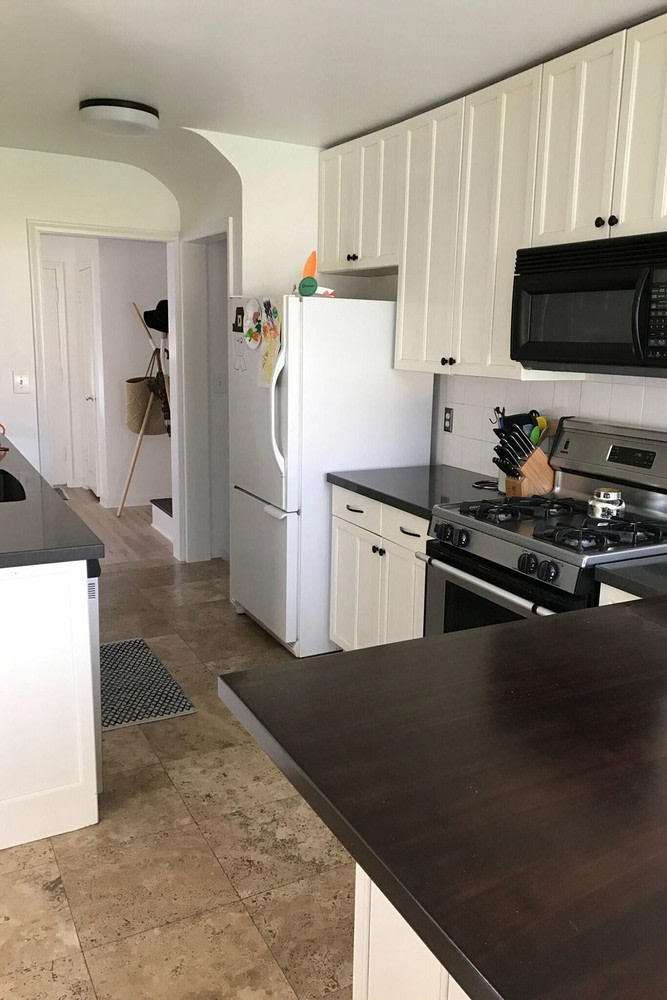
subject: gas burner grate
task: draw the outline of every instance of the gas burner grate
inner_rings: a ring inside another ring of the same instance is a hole
[[[647,546],[667,540],[667,526],[650,522],[634,521],[621,518],[597,519],[590,516],[568,522],[562,522],[536,527],[534,535],[557,546],[571,549],[580,553],[591,551],[606,551],[618,546],[635,547]]]
[[[585,514],[587,510],[586,502],[567,498],[559,498],[539,496],[530,497],[514,497],[501,501],[470,501],[461,503],[459,510],[463,514],[471,515],[477,520],[498,524],[523,520],[538,520],[573,514]]]

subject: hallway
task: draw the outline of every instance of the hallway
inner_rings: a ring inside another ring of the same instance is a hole
[[[179,564],[170,555],[170,546],[151,528],[148,508],[129,509],[120,521],[84,491],[69,490],[72,506],[109,547],[100,578],[102,643],[143,636],[198,709],[195,714],[104,734],[104,787],[97,826],[0,852],[0,995],[5,1000],[284,1000],[351,1000],[353,864],[345,851],[217,698],[216,675],[232,670],[266,666],[289,655],[252,621],[235,613],[228,601],[228,567],[220,560],[197,564]]]

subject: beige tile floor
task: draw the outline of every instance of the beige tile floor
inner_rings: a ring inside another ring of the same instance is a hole
[[[228,601],[228,573],[225,563],[178,564],[142,524],[141,559],[126,559],[115,544],[115,558],[103,568],[101,587],[101,641],[144,636],[196,705],[196,714],[107,733],[104,738],[105,790],[101,798],[99,825],[0,853],[0,999],[7,1000],[251,1000],[351,1000],[353,866],[350,857],[219,700],[216,691],[217,673],[254,667],[265,668],[289,655],[247,617],[236,615]],[[102,536],[115,531],[113,516],[73,490],[72,503]]]

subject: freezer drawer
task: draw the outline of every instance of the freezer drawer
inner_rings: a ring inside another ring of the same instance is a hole
[[[295,642],[297,638],[297,601],[299,518],[298,513],[287,513],[247,493],[238,487],[233,487],[231,499],[230,561],[231,565],[230,596],[250,614],[285,643]]]

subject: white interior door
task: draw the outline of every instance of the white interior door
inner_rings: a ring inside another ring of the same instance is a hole
[[[231,566],[230,597],[286,644],[297,640],[297,594],[299,527],[299,514],[286,512],[235,487],[231,491],[230,562]]]
[[[80,327],[84,358],[85,423],[84,436],[84,449],[85,457],[83,475],[84,485],[99,497],[98,417],[97,404],[97,390],[98,384],[94,330],[94,291],[92,265],[86,265],[78,269],[77,280],[77,291]]]
[[[52,485],[72,483],[71,422],[70,417],[67,337],[65,303],[64,270],[61,262],[43,261],[41,265],[41,290],[45,383],[44,390],[46,398],[40,416],[47,424],[48,454],[42,455],[42,470],[45,477]]]

